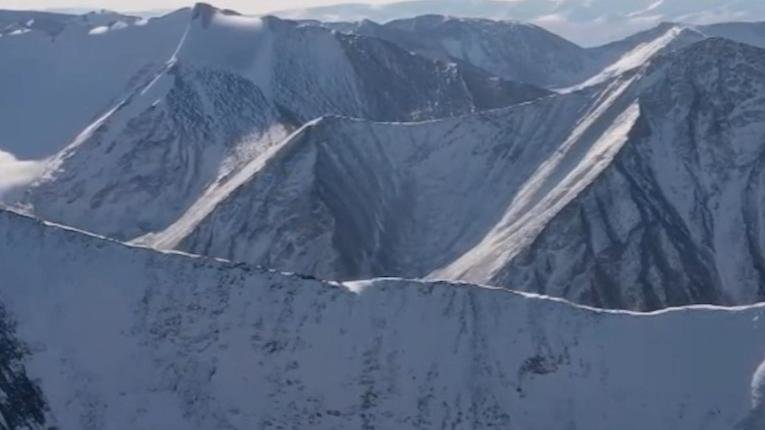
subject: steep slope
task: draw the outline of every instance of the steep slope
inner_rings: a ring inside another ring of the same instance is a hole
[[[15,326],[11,334],[30,349],[19,366],[26,378],[39,382],[39,392],[45,403],[44,425],[63,429],[138,428],[188,429],[223,428],[426,428],[430,427],[532,429],[573,428],[619,428],[728,429],[757,423],[762,380],[756,371],[764,353],[763,306],[731,309],[709,308],[679,309],[646,315],[588,310],[567,303],[500,290],[463,285],[387,280],[342,284],[329,284],[240,265],[139,249],[46,224],[8,212],[0,212],[0,260],[3,276],[0,298]],[[2,391],[10,401],[29,405],[18,393]],[[7,423],[9,412],[0,409]]]
[[[765,51],[719,39],[713,39],[693,46],[675,60],[658,65],[654,74],[661,77],[640,95],[640,121],[612,166],[555,220],[546,226],[544,233],[511,264],[492,278],[494,282],[603,305],[632,302],[645,309],[691,302],[746,303],[765,298],[763,260],[765,241],[760,228],[764,206],[762,177],[765,112],[761,104],[765,98]]]
[[[722,23],[695,27],[701,32],[711,37],[720,37],[748,44],[762,48],[765,48],[765,23],[761,22],[733,22],[729,23]]]
[[[564,89],[563,91],[570,91],[605,82],[619,75],[638,68],[649,62],[656,57],[690,45],[707,37],[697,30],[682,24],[670,23],[662,23],[656,27],[609,44],[587,50],[588,54],[593,60],[593,66],[587,79],[571,88]]]
[[[29,12],[0,11],[0,33],[2,33],[3,21],[20,23],[9,25],[14,28],[0,38],[0,55],[3,65],[0,69],[0,127],[1,132],[0,151],[10,152],[19,159],[45,158],[59,151],[102,112],[117,103],[122,96],[133,89],[141,81],[157,73],[172,54],[188,22],[188,9],[147,21],[105,13],[78,16]]]
[[[331,114],[387,121],[421,120],[455,115],[475,111],[482,103],[480,92],[473,93],[462,66],[433,60],[410,53],[393,44],[377,39],[333,32],[316,25],[281,20],[275,17],[251,18],[218,11],[207,5],[199,4],[195,13],[201,25],[193,26],[179,52],[180,62],[190,62],[199,67],[231,70],[251,80],[278,104],[289,110],[303,122]],[[527,101],[549,93],[527,87],[524,92],[519,91],[514,102]],[[471,74],[469,81],[485,80],[485,86],[496,80],[493,76]]]
[[[366,20],[355,23],[327,23],[323,25],[346,32],[368,35],[390,41],[415,52],[437,59],[465,62],[511,80],[530,83],[547,88],[569,91],[602,83],[643,65],[657,55],[684,47],[708,37],[699,29],[680,24],[666,23],[615,42],[595,48],[582,48],[537,26],[510,21],[458,18],[435,15],[426,15],[413,18],[398,20],[382,25]],[[746,38],[745,31],[726,31],[721,27],[710,34],[725,33]]]
[[[23,202],[42,217],[122,239],[130,239],[166,227],[197,202],[206,206],[253,171],[261,162],[261,157],[306,121],[331,113],[381,120],[399,121],[451,116],[546,95],[546,91],[510,85],[471,68],[438,62],[411,54],[387,42],[370,38],[341,34],[324,28],[268,18],[251,18],[199,4],[193,11],[191,23],[175,55],[158,76],[145,80],[135,91],[86,129],[52,161],[46,176],[29,191]]]
[[[359,279],[381,276],[424,277],[454,279],[545,293],[592,305],[647,310],[694,303],[745,304],[763,299],[761,260],[764,244],[758,225],[761,209],[759,164],[764,120],[761,107],[765,51],[721,39],[708,39],[604,84],[576,92],[483,114],[416,124],[390,124],[328,118],[302,129],[264,163],[263,168],[205,212],[191,211],[164,232],[142,238],[142,243],[307,273],[330,279]]]
[[[378,276],[422,277],[463,254],[495,224],[517,190],[536,168],[559,149],[559,142],[565,139],[582,114],[597,104],[598,94],[584,93],[472,116],[415,124],[372,123],[335,117],[325,118],[300,130],[266,162],[264,167],[207,213],[192,210],[166,231],[141,239],[143,243],[260,264],[283,270],[311,273],[326,279],[360,279]]]
[[[436,15],[425,15],[414,18],[395,21],[382,25],[366,20],[355,24],[331,24],[343,30],[385,39],[427,56],[444,60],[458,59],[484,69],[491,73],[513,81],[525,82],[544,87],[558,87],[579,82],[587,78],[590,67],[589,58],[586,50],[537,26],[510,21],[495,21],[484,19],[455,18]]]

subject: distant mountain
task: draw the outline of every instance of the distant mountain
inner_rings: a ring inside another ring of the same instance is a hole
[[[329,279],[360,279],[382,276],[426,277],[463,280],[555,295],[594,306],[652,309],[696,303],[749,304],[765,298],[760,260],[765,241],[760,235],[758,215],[761,211],[759,151],[765,119],[760,108],[765,70],[765,50],[721,39],[709,39],[659,57],[638,69],[597,86],[493,112],[419,124],[385,124],[329,117],[303,128],[265,162],[264,167],[205,211],[190,210],[165,232],[142,239],[144,243],[308,273]]]
[[[191,24],[175,54],[161,73],[145,78],[135,90],[85,130],[51,162],[47,173],[29,192],[25,201],[39,216],[121,239],[132,239],[140,235],[165,229],[185,212],[209,206],[252,174],[295,128],[322,115],[334,114],[384,121],[409,121],[448,117],[521,102],[550,94],[544,90],[499,79],[471,65],[440,62],[410,53],[393,44],[378,39],[335,32],[322,27],[272,18],[249,18],[201,4],[193,10]]]
[[[762,306],[732,309],[698,308],[673,310],[647,315],[583,309],[564,302],[476,286],[389,279],[345,284],[323,282],[248,266],[130,247],[0,210],[0,261],[3,267],[0,324],[0,417],[13,428],[240,429],[275,427],[328,429],[366,427],[412,429],[438,427],[549,429],[564,427],[639,429],[667,427],[680,430],[754,428],[761,416],[761,376],[755,371],[762,360],[765,310]]]
[[[695,25],[703,25],[720,22],[765,20],[765,4],[757,0],[728,0],[723,2],[688,0],[631,0],[623,3],[610,0],[518,0],[508,1],[486,0],[415,0],[373,5],[361,3],[288,10],[274,13],[279,16],[296,19],[314,19],[324,21],[359,21],[367,19],[383,23],[391,20],[406,19],[422,15],[433,14],[497,20],[513,20],[534,23],[566,38],[584,46],[595,46],[618,40],[640,31],[648,29],[666,21],[675,21]]]
[[[158,73],[173,53],[188,23],[188,10],[182,10],[161,18],[145,20],[108,13],[93,13],[80,16],[37,12],[0,11],[0,58],[4,59],[0,71],[0,106],[0,151],[6,151],[21,159],[42,158],[52,155],[59,151],[85,127],[144,79]]]
[[[765,23],[728,23],[696,26],[667,22],[617,41],[595,48],[582,48],[537,26],[511,21],[495,21],[484,19],[457,18],[435,15],[425,15],[409,19],[396,20],[383,25],[371,21],[322,23],[322,25],[345,32],[367,35],[383,39],[420,54],[445,61],[459,61],[469,63],[497,75],[514,81],[527,82],[546,88],[569,91],[603,82],[640,66],[659,54],[676,50],[709,37],[720,37],[765,48]]]
[[[457,59],[482,68],[494,74],[510,80],[530,83],[542,87],[559,87],[584,81],[592,75],[593,62],[586,50],[537,26],[517,22],[480,19],[452,18],[438,15],[425,15],[410,19],[394,21],[384,25],[367,20],[356,23],[329,23],[325,25],[347,32],[362,34],[387,40],[426,56],[447,61]]]

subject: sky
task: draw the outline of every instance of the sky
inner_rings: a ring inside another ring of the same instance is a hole
[[[175,9],[192,5],[195,0],[0,0],[0,9],[65,9],[72,8],[95,9],[107,9],[126,12],[133,11],[143,11]],[[207,1],[218,7],[234,9],[244,13],[262,13],[272,11],[343,3],[347,1],[329,0],[218,0]],[[363,3],[381,4],[391,2],[391,0],[362,0]]]

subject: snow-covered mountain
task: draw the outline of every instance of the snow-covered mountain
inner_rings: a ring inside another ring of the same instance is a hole
[[[765,240],[760,228],[764,205],[762,176],[765,117],[762,102],[765,91],[765,50],[720,39],[711,39],[689,47],[673,61],[659,61],[648,78],[650,83],[639,95],[640,114],[617,158],[607,170],[569,205],[513,263],[494,276],[495,281],[553,294],[585,297],[603,305],[635,301],[648,308],[687,302],[745,303],[765,298],[763,260]]]
[[[164,232],[143,238],[140,242],[311,274],[328,279],[360,279],[383,276],[425,277],[462,280],[544,293],[591,305],[651,309],[695,303],[748,304],[764,298],[761,262],[765,241],[758,226],[762,210],[760,166],[765,119],[760,106],[764,96],[765,50],[721,39],[706,39],[687,48],[657,58],[640,69],[593,87],[491,112],[416,124],[393,124],[329,117],[302,128],[264,162],[262,168],[206,210],[190,210]]]
[[[285,10],[274,14],[295,19],[314,19],[324,21],[359,21],[366,19],[383,22],[429,14],[436,14],[460,17],[500,20],[514,20],[533,23],[584,46],[595,46],[621,39],[637,32],[646,30],[668,20],[694,25],[703,25],[720,22],[765,20],[765,4],[758,0],[701,1],[697,0],[634,0],[624,1],[602,0],[515,0],[511,1],[483,0],[414,0],[371,5],[360,3],[341,4],[330,6]]]
[[[389,121],[404,121],[448,117],[520,102],[547,95],[548,91],[499,79],[471,65],[440,62],[410,53],[383,40],[332,31],[322,27],[270,18],[251,18],[199,4],[193,11],[190,26],[176,52],[160,74],[145,79],[126,98],[84,130],[63,152],[54,157],[43,179],[30,190],[24,202],[44,218],[127,240],[163,229],[187,211],[216,204],[218,196],[224,195],[260,168],[266,156],[283,142],[295,128],[322,115],[333,114]]]
[[[0,70],[0,151],[9,152],[19,159],[40,159],[55,154],[104,111],[108,109],[140,82],[157,73],[172,54],[188,23],[189,9],[184,9],[160,18],[145,20],[103,12],[78,16],[37,12],[0,11],[0,56],[2,63]]]
[[[560,87],[581,82],[591,76],[594,65],[587,50],[537,26],[513,21],[500,21],[481,19],[456,18],[438,15],[425,15],[414,18],[393,21],[383,25],[367,20],[351,23],[330,23],[324,24],[344,31],[367,35],[391,41],[412,51],[434,58],[445,60],[458,59],[482,68],[498,76],[515,81],[525,82],[544,87]]]
[[[765,26],[761,23],[726,23],[711,25],[691,25],[667,22],[617,41],[593,48],[583,48],[543,29],[539,26],[512,21],[460,18],[436,15],[425,15],[408,19],[396,20],[383,25],[371,21],[323,23],[323,25],[346,32],[368,35],[390,41],[410,50],[432,58],[463,61],[510,80],[530,83],[543,87],[567,91],[597,84],[639,67],[658,55],[685,47],[708,37],[720,37],[765,48]]]
[[[589,310],[556,300],[476,286],[391,279],[343,284],[327,283],[243,265],[141,249],[51,225],[7,211],[0,211],[0,264],[3,276],[0,291],[0,369],[0,415],[5,428],[120,429],[381,428],[417,429],[439,427],[529,429],[588,428],[647,429],[756,429],[762,417],[762,377],[756,372],[765,355],[765,308],[686,308],[647,314]]]

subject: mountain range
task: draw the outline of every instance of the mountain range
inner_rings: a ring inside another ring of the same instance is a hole
[[[695,25],[703,25],[723,22],[742,21],[752,22],[765,20],[765,6],[758,0],[699,1],[695,0],[632,0],[628,1],[590,0],[410,0],[378,4],[353,3],[307,8],[287,9],[274,14],[293,19],[314,19],[322,21],[360,21],[366,19],[382,22],[411,18],[422,15],[435,14],[457,17],[526,22],[541,26],[581,45],[590,47],[612,42],[669,21]]]
[[[765,297],[765,24],[740,22],[704,24],[666,22],[605,45],[585,48],[533,23],[431,14],[380,22],[256,17],[200,3],[150,20],[104,11],[84,15],[0,10],[0,330],[0,429],[498,428],[509,429],[683,429],[758,430],[765,427],[765,338],[761,324]],[[523,1],[493,5],[536,13],[570,13],[586,21],[590,10],[572,1],[557,6]],[[692,4],[669,0],[641,6],[643,14],[679,14]],[[596,1],[590,6],[615,17],[624,10]],[[730,11],[755,10],[757,5],[730,1]]]
[[[144,77],[117,105],[92,124],[48,162],[44,174],[18,198],[18,204],[38,216],[103,235],[165,249],[175,249],[333,279],[350,280],[388,276],[458,280],[547,294],[592,306],[646,310],[693,304],[739,305],[763,299],[763,240],[759,232],[759,183],[762,73],[765,69],[760,48],[731,40],[758,43],[755,23],[701,27],[667,24],[602,48],[582,49],[538,27],[428,16],[381,26],[367,21],[356,27],[247,17],[201,4],[193,10],[179,46],[157,74]],[[561,50],[582,61],[577,72],[504,51],[505,63],[463,49],[447,52],[451,38],[499,46],[509,33],[539,49],[523,49],[559,61],[566,56],[544,54]],[[537,86],[521,83],[526,73],[538,77]],[[514,68],[513,63],[524,61],[537,69]],[[555,93],[543,89],[571,85]]]

